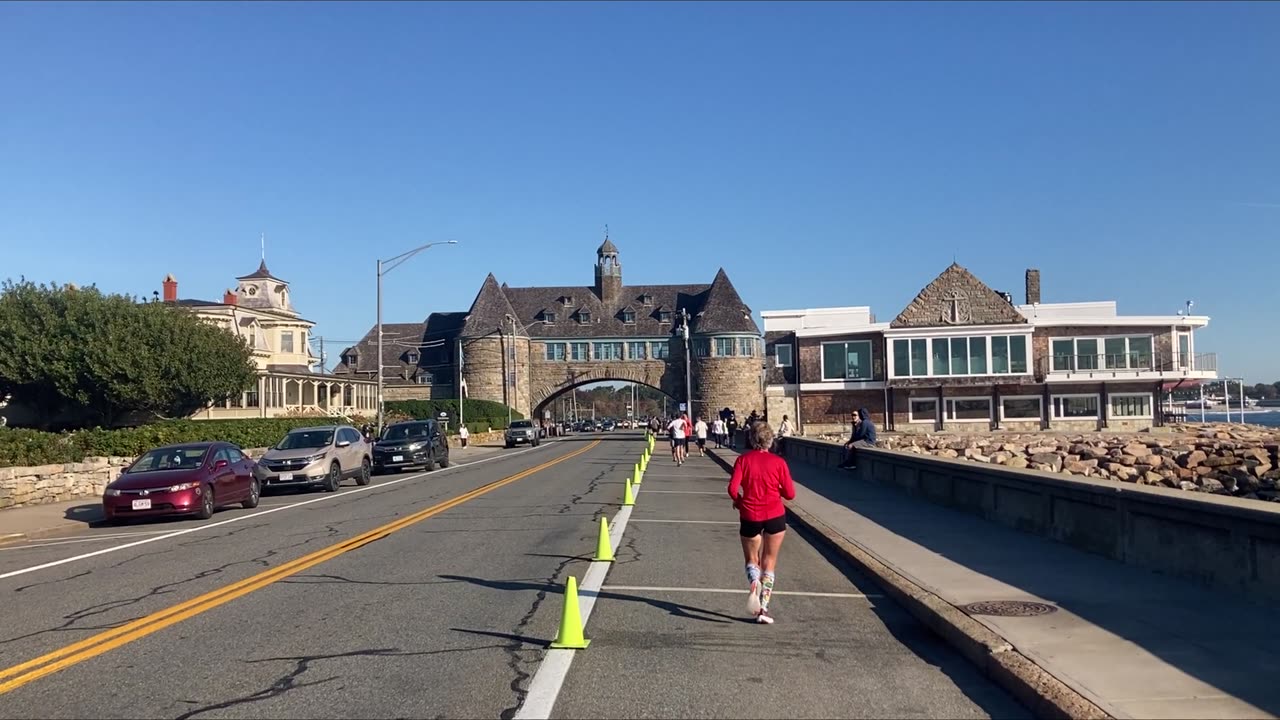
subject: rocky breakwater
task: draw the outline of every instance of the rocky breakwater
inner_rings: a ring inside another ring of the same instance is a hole
[[[958,435],[883,435],[877,444],[888,449],[1079,476],[1280,502],[1280,433],[1268,428],[1220,425],[1216,426],[1173,426],[1160,433],[1010,434]]]
[[[61,502],[82,498],[100,497],[107,484],[116,478],[123,469],[133,462],[134,458],[124,457],[90,457],[81,462],[36,466],[0,467],[0,509]],[[266,449],[250,449],[245,452],[254,459],[261,458]]]

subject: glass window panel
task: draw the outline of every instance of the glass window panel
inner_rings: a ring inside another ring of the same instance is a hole
[[[635,360],[644,360],[646,357],[646,342],[633,342],[628,342],[628,359]]]
[[[1190,360],[1190,335],[1187,333],[1179,333],[1178,338],[1178,368],[1188,368]]]
[[[754,357],[756,354],[756,338],[739,338],[739,356]]]
[[[778,344],[775,348],[778,367],[788,367],[792,366],[792,346],[789,344]]]
[[[1129,364],[1128,367],[1132,369],[1151,369],[1152,365],[1152,340],[1151,336],[1128,337]]]
[[[1055,418],[1098,418],[1098,398],[1094,396],[1058,397],[1053,398]]]
[[[949,359],[948,340],[945,338],[936,338],[931,340],[932,348],[932,363],[933,375],[937,375],[941,376],[949,374]]]
[[[652,359],[665,359],[669,357],[670,351],[669,341],[656,341],[650,343],[650,351]]]
[[[951,359],[950,371],[952,375],[964,375],[969,374],[968,363],[967,345],[966,338],[951,338],[950,343],[950,361]]]
[[[823,357],[823,380],[845,380],[846,366],[845,345],[841,343],[827,343],[822,345]]]
[[[1002,412],[1005,419],[1016,420],[1035,420],[1041,418],[1041,398],[1002,398]]]
[[[905,339],[895,339],[893,342],[893,367],[894,375],[898,377],[907,377],[912,375],[910,360],[910,341]]]
[[[281,353],[290,353],[294,352],[294,337],[292,331],[283,331],[281,334]]]
[[[716,344],[716,356],[721,357],[732,356],[736,354],[735,338],[715,338]]]
[[[991,338],[992,352],[992,373],[1004,374],[1009,372],[1009,338],[1006,336],[997,336]]]
[[[1064,340],[1054,340],[1052,344],[1052,349],[1053,363],[1052,367],[1054,372],[1067,372],[1073,370],[1072,357],[1074,350],[1074,345],[1071,339]]]
[[[987,360],[986,337],[972,337],[968,339],[969,349],[969,370],[970,374],[979,375],[987,373]]]
[[[936,420],[937,414],[937,401],[934,399],[912,399],[910,402],[910,412],[912,420]]]
[[[1111,413],[1113,417],[1143,418],[1152,416],[1151,406],[1152,402],[1151,395],[1147,394],[1139,395],[1116,395],[1110,396]]]
[[[872,378],[871,342],[860,341],[845,344],[846,368],[846,379],[868,380]]]
[[[566,347],[564,343],[548,343],[546,346],[546,359],[552,361],[561,361],[565,359]]]
[[[1009,336],[1010,356],[1010,372],[1016,374],[1028,372],[1027,349],[1026,345],[1027,341],[1026,336]]]
[[[589,343],[573,343],[570,345],[571,359],[575,361],[586,361],[590,359],[589,350]]]
[[[989,398],[970,399],[948,400],[950,420],[990,420],[990,414],[991,402]]]
[[[1106,338],[1104,342],[1105,364],[1105,368],[1110,369],[1125,368],[1127,363],[1126,352],[1126,339],[1122,337],[1120,338]]]
[[[1095,370],[1099,368],[1098,347],[1098,342],[1096,338],[1091,338],[1087,339],[1079,339],[1075,340],[1076,361],[1078,370]]]
[[[928,341],[925,339],[913,339],[911,342],[911,375],[919,377],[928,375]]]

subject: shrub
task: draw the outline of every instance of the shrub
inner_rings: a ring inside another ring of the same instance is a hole
[[[152,448],[176,443],[219,440],[234,443],[245,449],[273,446],[292,428],[345,423],[339,418],[310,417],[306,418],[277,418],[230,420],[179,420],[159,422],[135,428],[108,430],[98,428],[71,432],[55,433],[26,429],[0,428],[0,466],[21,466],[73,462],[79,462],[90,456],[116,456],[135,457]]]
[[[435,419],[442,412],[449,413],[451,430],[456,428],[458,412],[458,402],[455,398],[443,400],[408,400],[387,402],[385,408],[387,415],[394,413],[416,419]],[[507,425],[508,407],[501,403],[483,400],[465,399],[463,407],[463,418],[471,432],[477,432],[473,423],[482,423],[495,429],[505,429]],[[524,419],[523,414],[512,411],[512,419]]]

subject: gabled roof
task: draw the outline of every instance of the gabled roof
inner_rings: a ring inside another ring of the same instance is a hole
[[[425,323],[383,323],[383,358],[384,378],[394,376],[404,370],[407,365],[407,353],[411,350],[418,350],[420,357],[419,365],[429,365],[420,360],[431,350],[443,345],[450,346],[457,338],[468,314],[460,312],[431,313]],[[342,350],[343,357],[353,350],[359,351],[355,367],[343,363],[334,368],[334,373],[339,375],[355,373],[377,376],[377,327],[376,325],[355,345]]]
[[[499,330],[510,329],[510,321],[506,320],[507,314],[516,317],[521,325],[531,322],[533,318],[525,319],[517,314],[503,289],[498,283],[493,274],[489,272],[472,305],[462,328],[462,334],[467,337],[476,337],[486,335]]]
[[[509,288],[506,292],[521,327],[534,323],[521,333],[535,338],[542,337],[588,338],[593,337],[669,337],[678,318],[665,323],[659,322],[658,313],[663,309],[678,312],[679,308],[687,308],[691,314],[701,307],[700,297],[707,289],[707,285],[641,285],[623,287],[614,303],[605,303],[590,286],[572,286]],[[622,323],[621,310],[629,306],[636,311],[635,323]],[[557,313],[556,323],[544,324],[540,322],[543,311]],[[652,295],[654,302],[652,307],[640,305],[637,298],[644,294]],[[580,323],[576,317],[580,310],[591,314],[589,323]],[[574,306],[564,307],[559,300],[565,296],[573,296]]]
[[[1011,302],[993,290],[962,266],[953,263],[921,291],[905,309],[890,323],[890,328],[962,326],[969,325],[1026,324],[1027,320]],[[957,316],[953,317],[953,307]]]
[[[270,279],[281,280],[270,273],[265,263],[265,259],[262,259],[258,268],[256,271],[248,275],[236,278],[237,280],[260,279]]]
[[[725,271],[721,268],[707,291],[700,308],[691,321],[691,332],[702,334],[732,332],[758,333],[759,331],[752,317],[750,308],[744,303],[729,279]]]

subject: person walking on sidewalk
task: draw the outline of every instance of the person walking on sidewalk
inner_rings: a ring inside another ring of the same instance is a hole
[[[461,447],[466,448],[468,444],[469,434],[468,428],[464,425],[461,425],[458,432]]]
[[[686,420],[681,416],[677,415],[667,426],[668,433],[670,438],[673,460],[677,466],[682,465],[687,454],[688,444],[688,435],[691,430]]]
[[[784,500],[795,499],[794,483],[786,461],[768,451],[774,439],[774,432],[767,422],[759,421],[747,430],[747,450],[736,460],[727,491],[740,515],[740,537],[749,585],[748,611],[754,615],[758,623],[770,624],[774,621],[768,609],[776,579],[776,565],[786,529]]]
[[[724,421],[718,417],[713,420],[711,428],[711,432],[717,448],[724,448]]]
[[[726,428],[727,442],[730,449],[737,450],[737,438],[738,422],[735,413],[731,412],[726,422]]]

